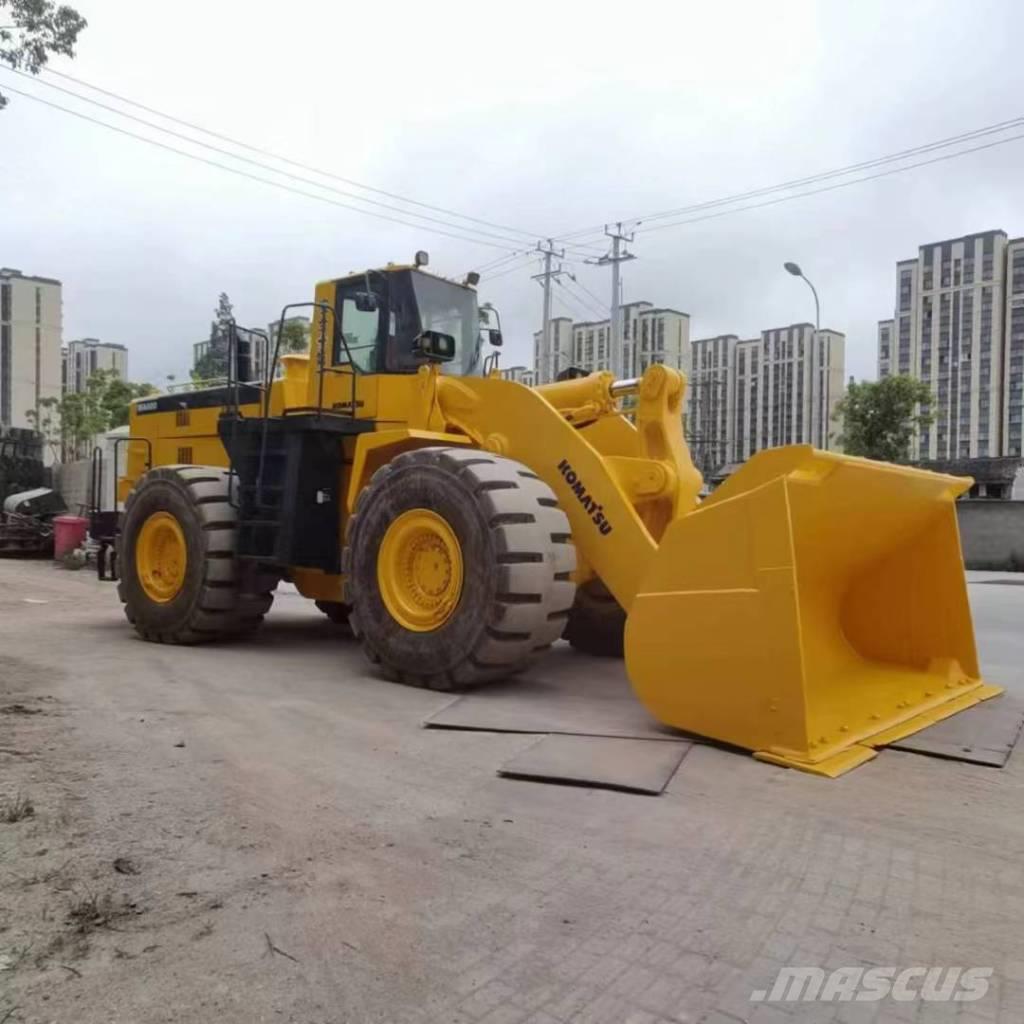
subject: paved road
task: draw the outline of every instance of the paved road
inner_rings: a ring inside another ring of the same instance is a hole
[[[250,644],[183,650],[143,644],[127,629],[110,586],[37,563],[0,563],[0,704],[21,703],[25,712],[0,715],[0,793],[28,792],[37,804],[35,817],[0,829],[0,968],[0,1008],[18,1006],[12,1022],[354,1022],[490,1024],[831,1021],[1023,1021],[1024,1001],[1024,752],[1002,772],[891,751],[840,780],[825,781],[711,747],[694,748],[664,796],[651,798],[498,779],[494,770],[533,738],[424,730],[418,724],[450,698],[376,681],[350,643],[296,595],[281,596],[263,633]],[[751,1003],[750,992],[770,985],[779,966],[993,966],[990,995],[973,1003]],[[1024,586],[975,584],[971,593],[990,677],[1024,690],[1020,632]],[[111,902],[91,923],[67,916],[84,898]],[[137,874],[112,870],[118,856]]]

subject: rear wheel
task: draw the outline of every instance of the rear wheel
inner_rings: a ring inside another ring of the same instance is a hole
[[[480,450],[428,448],[404,453],[377,471],[361,494],[348,527],[343,562],[352,609],[349,622],[371,660],[401,682],[440,690],[506,676],[521,670],[562,634],[576,590],[570,577],[576,561],[567,519],[547,485],[521,464]]]
[[[567,622],[564,637],[574,649],[584,653],[606,657],[624,657],[624,632],[626,616],[622,607],[600,580],[592,579],[577,588],[574,604]]]
[[[143,639],[164,643],[191,644],[244,634],[258,627],[272,602],[277,575],[261,573],[242,581],[236,557],[236,513],[229,501],[229,471],[218,467],[167,466],[154,469],[143,476],[125,502],[123,527],[118,540],[119,592],[127,617]]]

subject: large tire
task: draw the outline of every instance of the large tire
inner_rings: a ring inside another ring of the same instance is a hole
[[[176,465],[155,468],[144,475],[126,499],[122,532],[118,538],[119,594],[127,617],[143,640],[186,645],[239,636],[258,627],[272,602],[278,576],[262,572],[246,581],[244,591],[236,557],[237,515],[229,500],[229,472],[219,467]],[[143,584],[136,559],[138,535],[144,523],[157,512],[173,516],[184,538],[187,555],[183,582],[174,598],[160,603],[152,598]]]
[[[563,636],[575,650],[596,656],[621,658],[624,654],[624,632],[626,617],[625,612],[616,599],[599,580],[593,579],[578,587],[573,605]]]
[[[343,563],[352,610],[348,621],[370,660],[394,680],[441,691],[507,676],[523,669],[561,635],[573,601],[575,557],[568,521],[549,487],[523,465],[485,451],[457,448],[426,448],[403,453],[377,471],[361,493],[347,529]],[[443,624],[424,632],[410,629],[392,615],[382,595],[378,577],[378,557],[385,534],[398,517],[413,510],[427,510],[441,517],[456,537],[464,567],[461,592]]]

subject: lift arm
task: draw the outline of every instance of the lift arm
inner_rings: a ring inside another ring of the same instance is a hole
[[[656,364],[638,381],[616,383],[608,372],[532,389],[495,378],[457,378],[434,374],[438,408],[448,428],[464,432],[480,447],[524,463],[552,488],[569,519],[578,552],[626,610],[630,608],[657,551],[659,537],[670,521],[694,509],[701,482],[683,439],[681,413],[686,379],[678,372]],[[606,454],[598,447],[600,434],[584,429],[608,417],[616,434],[616,454]],[[618,412],[619,398],[636,394],[636,427]]]

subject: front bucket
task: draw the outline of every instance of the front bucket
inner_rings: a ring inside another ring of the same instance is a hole
[[[905,735],[1001,691],[980,681],[957,526],[955,498],[970,486],[970,480],[794,446],[761,452],[727,480],[699,509],[670,525],[627,619],[626,665],[637,696],[657,719],[678,728],[752,750],[761,759],[835,776],[874,756],[873,747]]]

